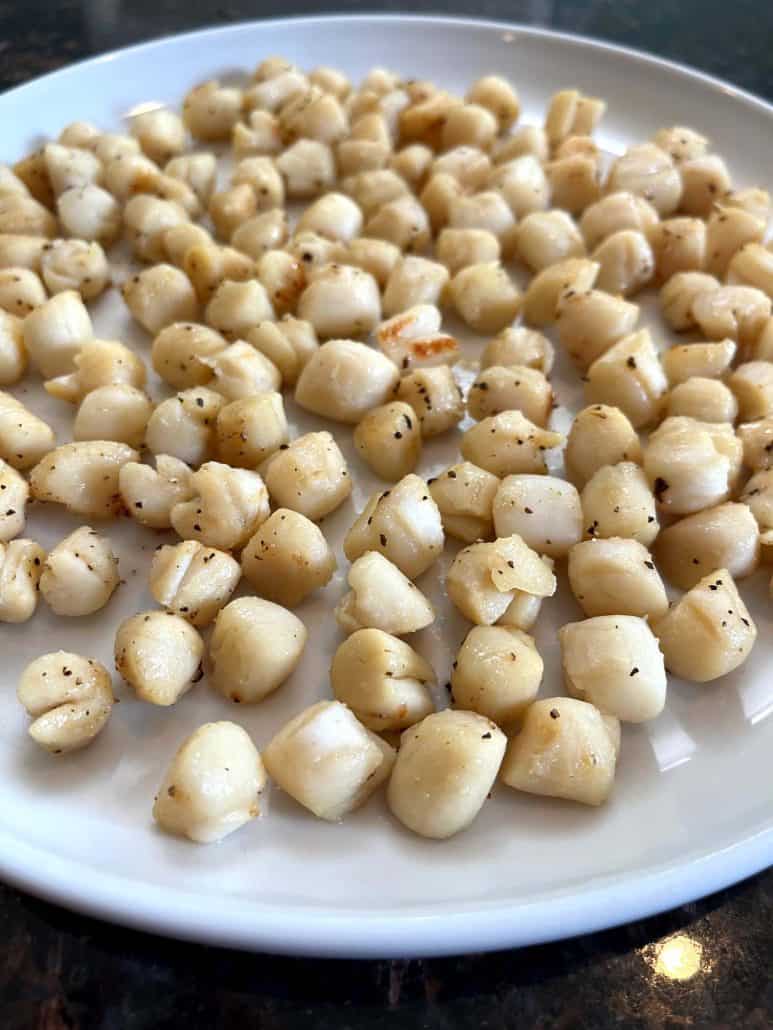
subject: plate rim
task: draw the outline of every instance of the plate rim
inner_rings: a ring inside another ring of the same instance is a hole
[[[0,874],[6,883],[70,910],[114,924],[195,943],[287,955],[349,959],[422,958],[532,946],[609,929],[655,915],[741,882],[770,864],[773,853],[773,826],[769,825],[711,851],[661,863],[636,876],[634,892],[625,870],[599,879],[599,884],[579,892],[568,887],[509,904],[500,901],[474,900],[448,914],[413,906],[396,916],[387,909],[343,912],[336,908],[290,909],[276,903],[254,901],[248,905],[242,897],[169,888],[89,868],[88,894],[78,885],[84,866],[0,831]],[[214,925],[212,918],[215,907],[227,917]],[[45,862],[46,880],[33,875]]]
[[[71,910],[136,929],[196,942],[279,954],[351,958],[425,957],[526,946],[598,931],[659,913],[739,882],[773,863],[773,817],[708,851],[683,852],[681,856],[649,867],[636,875],[633,892],[625,870],[594,879],[584,891],[563,887],[511,903],[478,899],[445,913],[429,907],[404,906],[398,915],[374,908],[362,911],[319,908],[288,909],[285,905],[180,889],[174,889],[89,868],[88,884],[79,883],[84,867],[81,862],[54,854],[0,827],[0,875],[5,883]],[[607,40],[509,21],[394,12],[310,15],[246,20],[201,27],[181,33],[169,33],[79,60],[5,90],[0,96],[0,108],[13,103],[18,93],[43,89],[97,65],[176,44],[272,26],[310,26],[321,23],[401,23],[516,33],[521,37],[543,39],[622,56],[655,70],[662,69],[722,94],[773,120],[773,103],[727,81],[681,63]],[[216,907],[228,917],[212,922]]]
[[[379,12],[306,14],[272,18],[242,19],[226,23],[213,23],[179,33],[171,32],[80,59],[0,91],[0,104],[21,90],[36,89],[57,77],[62,78],[94,65],[105,63],[141,50],[150,50],[172,42],[194,41],[197,37],[230,34],[237,31],[265,26],[342,22],[402,22],[488,29],[496,31],[513,32],[533,37],[557,40],[570,45],[578,45],[622,55],[644,64],[662,68],[689,79],[699,81],[724,95],[748,104],[767,116],[773,116],[773,102],[724,79],[682,62],[656,55],[648,51],[592,36],[505,20],[405,12]]]

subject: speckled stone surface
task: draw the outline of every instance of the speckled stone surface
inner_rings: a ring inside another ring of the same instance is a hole
[[[497,954],[412,962],[340,962],[245,955],[155,938],[81,918],[0,885],[0,1030],[169,1030],[228,1027],[415,1030],[542,1028],[767,1028],[773,1026],[773,871],[724,892],[647,921],[572,941]],[[745,0],[532,0],[447,0],[441,12],[520,21],[608,39],[692,64],[773,99],[773,61],[770,55],[773,3]],[[94,53],[197,26],[260,16],[342,11],[413,9],[441,13],[438,4],[426,3],[294,0],[278,9],[258,1],[211,3],[193,0],[0,0],[0,90]]]

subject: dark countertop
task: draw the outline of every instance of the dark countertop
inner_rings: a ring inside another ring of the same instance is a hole
[[[386,1028],[549,1028],[770,1027],[773,1023],[773,870],[731,889],[653,919],[573,941],[496,954],[411,962],[341,962],[254,956],[172,942],[85,919],[0,885],[0,1027],[4,1030],[130,1030],[199,1027]],[[773,99],[770,51],[773,5],[749,0],[555,0],[447,0],[442,11],[537,24],[608,39],[683,61]],[[0,0],[0,90],[99,51],[184,29],[267,14],[282,15],[364,9],[358,0],[293,0],[279,10],[257,2],[175,0]],[[365,4],[365,9],[439,11],[435,3],[391,1]]]

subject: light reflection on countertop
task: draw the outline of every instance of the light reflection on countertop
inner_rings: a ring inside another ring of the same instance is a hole
[[[707,973],[710,969],[711,965],[704,953],[703,945],[692,937],[685,933],[677,933],[649,946],[643,950],[643,956],[655,975],[673,981],[682,982],[690,980],[699,973]]]

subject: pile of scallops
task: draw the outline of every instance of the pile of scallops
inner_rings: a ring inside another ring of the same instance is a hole
[[[157,792],[153,813],[162,828],[201,843],[221,839],[258,815],[269,779],[317,818],[340,821],[383,786],[394,818],[418,835],[446,839],[472,824],[497,780],[516,791],[599,806],[613,791],[622,723],[655,719],[665,706],[668,673],[699,684],[721,679],[748,659],[758,631],[735,585],[773,551],[773,252],[767,246],[770,198],[762,188],[735,189],[724,160],[692,129],[673,126],[611,158],[593,140],[606,103],[572,89],[554,94],[542,125],[520,123],[517,91],[498,74],[476,80],[464,98],[377,67],[357,88],[337,69],[310,72],[271,56],[239,87],[210,80],[187,93],[180,114],[162,105],[144,104],[121,135],[79,121],[0,175],[0,621],[19,624],[33,617],[39,598],[62,618],[87,617],[107,605],[121,578],[106,524],[121,517],[177,536],[154,552],[148,587],[158,605],[115,626],[115,668],[141,705],[175,706],[202,677],[226,704],[257,705],[290,678],[307,643],[307,627],[294,609],[330,582],[340,562],[325,534],[325,519],[351,497],[356,472],[338,445],[351,426],[358,461],[383,481],[344,536],[347,588],[330,614],[341,631],[329,671],[329,696],[294,715],[259,753],[246,730],[230,719],[204,724],[181,744]],[[85,747],[104,729],[114,708],[112,674],[93,657],[57,650],[31,661],[17,686],[33,741],[54,755]],[[444,593],[470,625],[453,662],[446,709],[436,711],[437,678],[415,635],[437,618],[425,587],[451,549]],[[95,336],[89,308],[116,280],[116,255],[130,251],[133,265],[119,289],[130,315],[150,339],[149,360],[165,391],[154,403],[142,350]],[[546,683],[533,630],[564,566],[578,617],[559,631],[564,683]],[[62,506],[84,523],[48,551],[23,535],[29,503]],[[554,342],[573,364],[586,399],[565,433],[555,427]],[[73,408],[72,440],[59,442],[44,417],[18,399],[29,368],[58,406]],[[459,459],[427,480],[416,472],[438,438],[455,441]],[[637,293],[658,289],[663,328],[643,328]],[[285,403],[320,419],[317,430],[291,438]],[[459,326],[477,342],[462,353]]]

